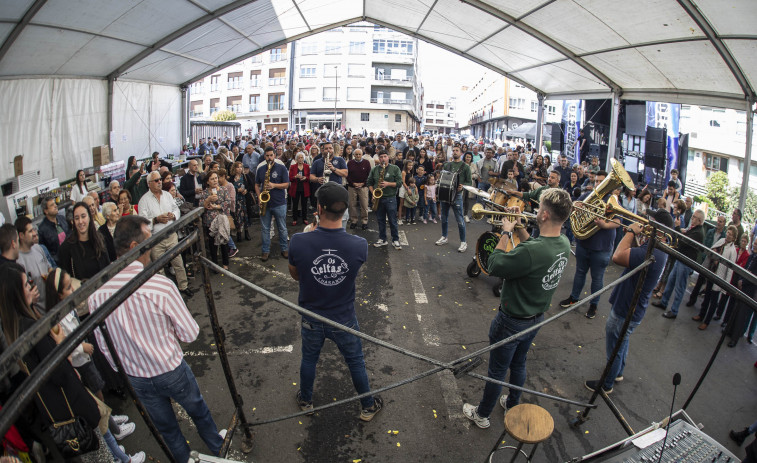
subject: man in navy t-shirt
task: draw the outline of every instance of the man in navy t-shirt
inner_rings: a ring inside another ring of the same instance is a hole
[[[667,256],[664,252],[657,248],[652,251],[655,261],[648,267],[636,307],[625,335],[622,339],[621,347],[604,382],[601,386],[606,394],[612,393],[614,382],[623,380],[623,371],[625,366],[629,343],[629,338],[634,329],[639,326],[644,316],[649,303],[651,294],[665,267]],[[621,334],[625,319],[632,308],[631,304],[639,276],[637,274],[614,288],[609,300],[613,304],[606,323],[606,356],[609,361]],[[613,262],[626,268],[621,277],[641,265],[645,260],[647,252],[647,244],[638,247],[634,247],[636,236],[640,235],[642,229],[641,225],[634,223],[629,227],[614,253]],[[664,210],[657,210],[654,216],[654,220],[672,229],[673,223],[672,217]],[[585,382],[585,387],[593,392],[600,386],[598,380],[590,380]],[[664,242],[664,238],[660,233],[659,239]]]
[[[348,205],[348,194],[344,187],[333,182],[326,182],[317,191],[317,209],[320,219],[318,227],[314,231],[292,235],[290,245],[289,270],[292,277],[299,282],[298,304],[305,309],[355,330],[359,330],[354,304],[355,294],[355,283],[359,269],[367,259],[367,242],[364,238],[346,233],[342,226],[341,219]],[[336,343],[349,368],[353,384],[359,394],[369,392],[370,388],[365,366],[360,338],[304,315],[301,324],[302,346],[302,356],[300,372],[300,389],[295,397],[302,411],[312,410],[313,386],[318,358],[325,339],[330,339]],[[360,419],[368,422],[381,410],[383,403],[379,396],[360,398],[362,408]]]
[[[269,169],[271,170],[268,180],[268,190],[270,194],[270,199],[267,205],[265,213],[261,218],[262,249],[261,260],[266,262],[269,258],[271,237],[270,233],[272,216],[275,218],[278,231],[281,256],[288,258],[288,238],[286,224],[286,216],[287,208],[285,192],[290,183],[288,169],[281,163],[275,161],[275,153],[274,148],[269,146],[265,150],[264,157],[265,163],[258,166],[255,176],[255,186],[256,196],[259,197],[261,192],[265,190],[265,182]]]
[[[321,145],[322,157],[313,161],[310,171],[310,181],[320,184],[331,181],[341,185],[348,174],[348,169],[346,161],[342,157],[334,156],[334,150],[331,142],[326,142]],[[325,170],[329,170],[332,172],[327,176],[325,176]],[[329,161],[328,165],[325,165],[325,157],[328,157]]]

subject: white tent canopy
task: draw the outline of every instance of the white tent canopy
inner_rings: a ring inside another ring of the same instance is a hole
[[[359,21],[369,21],[414,36],[468,58],[525,85],[546,98],[621,98],[714,105],[744,110],[754,98],[757,75],[757,3],[753,0],[414,0],[147,0],[136,2],[117,0],[17,0],[1,2],[0,16],[0,77],[11,82],[0,82],[0,99],[12,124],[0,127],[0,143],[19,152],[32,148],[69,155],[71,149],[83,157],[92,145],[108,143],[108,129],[112,130],[116,158],[146,154],[139,150],[177,150],[181,136],[180,87],[244,58],[298,38]],[[51,121],[67,115],[81,101],[91,106],[92,114],[80,114],[80,122],[88,126],[83,140],[63,147],[65,137],[74,137]],[[11,141],[39,128],[50,144],[30,147],[28,137],[18,146]],[[24,129],[17,113],[31,110],[41,114],[30,116],[41,124],[35,129]],[[82,78],[113,81],[116,85],[75,82]],[[36,164],[52,169],[55,163],[42,156]],[[22,78],[41,78],[40,84],[21,83]],[[7,163],[2,163],[0,176],[7,176]],[[33,97],[10,93],[34,91]],[[127,90],[123,81],[132,81]]]

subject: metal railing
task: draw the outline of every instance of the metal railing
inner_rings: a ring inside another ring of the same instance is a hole
[[[284,108],[284,103],[283,101],[281,102],[269,102],[268,105],[268,110],[270,111],[279,110],[283,110]]]
[[[284,77],[276,77],[272,78],[269,78],[269,86],[276,86],[285,85],[286,83],[286,78]]]
[[[410,99],[398,99],[384,98],[380,98],[372,97],[370,101],[372,102],[370,103],[387,104],[412,104],[412,100]]]

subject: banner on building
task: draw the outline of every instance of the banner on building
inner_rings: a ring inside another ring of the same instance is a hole
[[[564,141],[562,153],[568,157],[569,163],[581,163],[579,145],[575,143],[579,135],[579,131],[582,125],[582,100],[563,100],[562,122],[562,126],[565,127]]]
[[[675,104],[659,102],[648,102],[646,104],[646,114],[647,126],[667,129],[667,141],[666,145],[667,157],[667,163],[664,175],[665,186],[670,179],[670,170],[679,168],[679,161],[678,157],[679,145],[679,134],[680,104]]]

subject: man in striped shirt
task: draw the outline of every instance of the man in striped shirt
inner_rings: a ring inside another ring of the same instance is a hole
[[[171,398],[181,405],[192,419],[200,435],[213,454],[219,454],[226,433],[220,434],[199,389],[196,379],[184,359],[180,342],[192,342],[198,337],[199,327],[188,310],[175,284],[165,276],[156,274],[140,287],[106,319],[106,324],[125,370],[137,395],[145,406],[157,428],[165,440],[176,461],[185,462],[189,460],[190,448],[178,425],[171,403]],[[151,236],[148,219],[133,215],[120,218],[114,233],[114,244],[119,257]],[[88,298],[90,314],[95,311],[121,288],[141,272],[151,261],[150,252],[146,252]],[[116,366],[98,329],[95,336],[103,353],[114,370]]]

